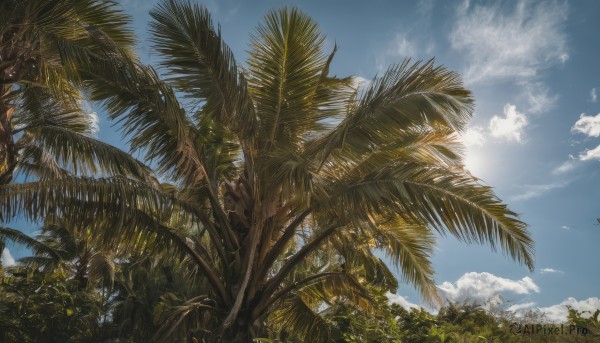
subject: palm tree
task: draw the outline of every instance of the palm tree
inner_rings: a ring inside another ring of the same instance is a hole
[[[458,136],[472,115],[473,100],[457,75],[431,61],[395,64],[360,93],[354,86],[354,79],[328,75],[336,49],[325,55],[324,38],[315,22],[295,7],[270,11],[252,37],[247,68],[240,69],[205,8],[185,2],[167,0],[151,12],[155,49],[163,55],[164,80],[150,67],[142,64],[117,45],[106,44],[106,59],[84,67],[91,98],[103,102],[112,118],[120,120],[134,150],[140,150],[168,182],[155,187],[142,180],[117,178],[44,181],[30,187],[5,186],[0,193],[0,216],[7,217],[19,213],[34,219],[58,212],[68,223],[86,222],[94,228],[89,231],[108,242],[139,244],[149,240],[185,265],[188,280],[203,291],[164,308],[157,339],[244,342],[263,336],[265,320],[277,320],[298,336],[315,342],[329,339],[328,322],[318,313],[332,301],[346,301],[368,309],[373,303],[366,285],[375,283],[392,290],[397,282],[383,261],[374,255],[374,250],[385,252],[402,274],[403,281],[413,284],[428,302],[436,302],[437,296],[430,258],[436,234],[449,234],[468,243],[488,244],[533,269],[533,244],[524,222],[463,167]]]
[[[93,137],[97,126],[96,120],[85,105],[84,87],[85,77],[80,68],[102,58],[106,58],[104,43],[98,36],[110,37],[110,44],[121,47],[125,53],[130,54],[133,42],[133,33],[126,27],[130,19],[118,9],[113,2],[101,0],[57,0],[53,1],[37,0],[7,0],[0,3],[0,185],[10,184],[16,174],[21,176],[20,181],[61,179],[68,178],[74,182],[79,175],[120,175],[152,181],[153,177],[149,169],[126,153]],[[14,229],[3,227],[0,231],[0,247],[10,240],[35,248],[35,240]],[[10,221],[11,215],[0,219],[4,222]],[[21,187],[36,187],[25,184]]]
[[[112,43],[126,49],[131,49],[133,42],[133,33],[126,27],[130,19],[118,9],[113,2],[102,0],[5,0],[0,5],[0,185],[9,184],[17,171],[44,179],[58,177],[74,173],[93,173],[130,174],[136,176],[147,175],[148,171],[128,155],[91,137],[98,124],[85,108],[82,87],[84,79],[81,74],[80,67],[97,59],[102,53],[102,44],[95,37],[101,34],[110,37]]]

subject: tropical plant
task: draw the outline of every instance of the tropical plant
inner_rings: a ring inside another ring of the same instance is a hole
[[[385,294],[380,291],[371,288],[371,293],[378,310],[376,314],[371,312],[363,311],[349,303],[340,301],[335,303],[329,307],[324,315],[325,319],[331,322],[334,334],[334,341],[341,343],[343,342],[354,343],[362,342],[367,343],[397,343],[402,342],[399,322],[403,314],[408,313],[397,304],[389,304],[389,300]]]
[[[46,270],[18,266],[9,268],[0,283],[0,342],[7,342],[92,342],[98,331],[102,311],[101,300],[99,294],[80,287],[79,281],[73,278],[67,269],[61,268]]]
[[[126,54],[130,54],[134,36],[127,26],[129,19],[111,1],[95,0],[76,1],[72,0],[7,0],[0,3],[0,185],[7,185],[18,175],[21,181],[47,181],[53,179],[70,178],[71,182],[77,182],[77,177],[83,175],[121,175],[152,181],[153,177],[149,169],[126,153],[93,137],[99,123],[84,99],[84,77],[80,68],[104,57],[102,42],[95,37],[99,35],[110,37],[110,44],[120,46]],[[17,230],[7,227],[0,227],[0,251],[9,240],[35,249],[41,246],[36,241]],[[13,214],[0,217],[3,224],[13,219]],[[22,187],[36,188],[31,184]]]
[[[457,75],[430,61],[394,65],[359,93],[352,77],[342,78],[328,75],[336,49],[325,55],[325,38],[314,21],[294,7],[270,11],[252,37],[246,69],[239,68],[206,9],[189,3],[168,0],[151,12],[154,48],[163,56],[164,79],[152,68],[142,64],[100,32],[92,37],[102,44],[104,59],[85,65],[82,74],[92,99],[103,102],[111,118],[120,120],[125,134],[131,138],[131,148],[145,153],[146,158],[168,182],[161,185],[125,178],[86,179],[67,177],[24,186],[4,186],[0,195],[0,214],[5,218],[20,212],[33,219],[59,213],[66,223],[89,223],[91,234],[124,247],[151,245],[156,250],[168,249],[173,260],[178,260],[197,293],[164,302],[157,339],[242,342],[265,336],[265,322],[275,320],[304,340],[328,341],[332,330],[321,313],[335,301],[350,302],[363,309],[377,312],[367,285],[377,284],[384,289],[394,289],[398,284],[385,263],[374,255],[375,250],[383,251],[402,274],[403,281],[413,284],[428,302],[437,300],[430,257],[436,233],[450,234],[463,241],[486,244],[533,268],[533,243],[524,223],[463,167],[458,135],[471,117],[474,102]]]
[[[110,37],[112,43],[129,52],[133,43],[133,32],[126,27],[130,19],[117,8],[113,2],[102,0],[5,0],[0,5],[0,185],[9,184],[16,172],[42,179],[55,178],[73,174],[125,174],[137,177],[148,176],[148,169],[125,153],[92,137],[98,124],[82,93],[83,77],[80,68],[98,59],[102,52],[102,45],[94,37],[100,34]]]

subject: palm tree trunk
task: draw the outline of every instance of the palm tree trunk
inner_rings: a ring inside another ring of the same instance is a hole
[[[10,85],[2,85],[0,91],[0,185],[5,185],[11,182],[17,163],[17,153],[14,142],[11,122],[14,109],[9,104],[8,99],[11,89]]]
[[[262,332],[263,334],[263,328],[256,324],[251,324],[255,321],[251,319],[251,314],[245,312],[239,314],[235,323],[229,328],[225,331],[219,342],[223,343],[227,342],[236,343],[251,343],[255,341],[253,339],[263,337]]]

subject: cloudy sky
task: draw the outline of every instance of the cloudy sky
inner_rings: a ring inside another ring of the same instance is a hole
[[[340,76],[354,75],[368,81],[392,64],[401,62],[406,57],[425,60],[435,57],[436,62],[460,73],[476,100],[475,115],[464,138],[467,147],[466,162],[473,174],[494,188],[499,196],[528,223],[536,244],[536,270],[532,272],[486,247],[465,245],[452,239],[439,238],[434,260],[440,292],[449,300],[458,301],[471,297],[480,302],[501,297],[514,310],[541,308],[551,318],[561,319],[567,304],[582,309],[600,307],[598,256],[600,229],[596,221],[600,214],[600,62],[600,20],[600,2],[592,0],[568,1],[508,1],[504,2],[456,1],[373,1],[311,0],[302,2],[270,1],[215,0],[204,2],[221,26],[224,38],[237,56],[238,63],[244,63],[250,33],[268,9],[294,4],[312,16],[320,25],[330,47],[336,42],[339,49],[330,71]],[[144,61],[153,62],[157,58],[145,40],[149,11],[155,1],[123,0],[126,11],[134,15],[136,29],[140,36],[140,52]],[[402,285],[394,299],[406,306],[422,304],[417,294],[410,286]],[[100,113],[100,138],[112,142],[119,140],[115,131]],[[7,250],[1,256],[6,262],[12,258]]]

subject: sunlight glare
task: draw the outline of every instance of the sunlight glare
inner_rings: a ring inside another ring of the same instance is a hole
[[[472,151],[468,151],[466,155],[463,160],[465,168],[474,176],[478,177],[482,177],[483,175],[485,165],[481,157],[476,153]]]

